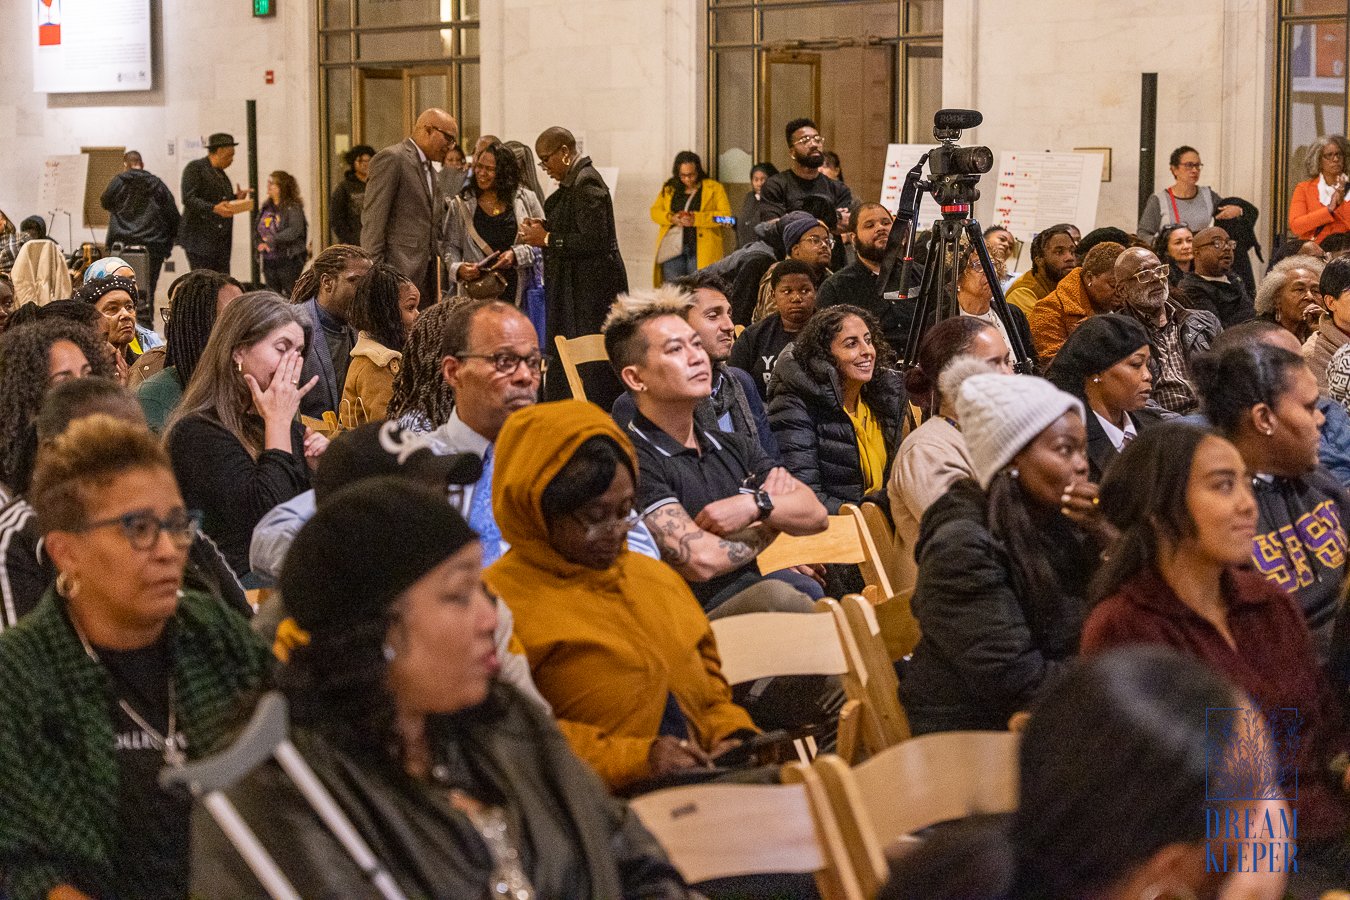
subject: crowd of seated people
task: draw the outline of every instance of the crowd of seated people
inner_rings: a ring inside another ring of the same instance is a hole
[[[884,897],[1239,897],[1205,866],[1205,708],[1255,708],[1254,729],[1280,727],[1275,710],[1298,710],[1299,739],[1273,799],[1298,810],[1300,863],[1287,888],[1298,898],[1350,883],[1350,610],[1347,599],[1350,456],[1350,266],[1332,239],[1342,230],[1339,139],[1324,141],[1289,222],[1300,240],[1250,288],[1247,203],[1198,185],[1200,155],[1186,146],[1173,155],[1174,186],[1153,198],[1137,231],[1055,225],[1029,236],[1030,267],[1010,283],[1017,241],[991,228],[992,280],[966,238],[948,254],[941,321],[922,322],[904,362],[916,297],[885,298],[879,275],[894,220],[875,200],[826,209],[844,190],[813,159],[819,136],[799,119],[793,171],[764,185],[765,217],[730,256],[686,252],[659,288],[607,294],[599,327],[608,369],[579,372],[602,405],[571,393],[545,317],[560,309],[548,281],[592,288],[578,231],[547,238],[537,214],[584,223],[596,185],[562,129],[535,148],[565,196],[535,204],[513,145],[486,138],[459,197],[447,292],[356,245],[334,244],[313,258],[288,298],[200,268],[170,286],[164,345],[135,318],[140,292],[124,260],[102,259],[67,296],[14,309],[0,289],[0,692],[0,898],[240,897],[262,892],[227,831],[157,776],[230,746],[265,691],[287,698],[294,744],[406,896],[579,898],[743,896],[686,881],[622,797],[698,780],[778,782],[779,728],[818,729],[838,712],[832,678],[731,686],[715,634],[727,618],[765,612],[816,615],[819,600],[861,590],[866,567],[824,559],[760,568],[775,543],[805,545],[869,501],[890,526],[871,533],[892,592],[868,598],[917,624],[912,651],[893,663],[911,733],[1022,730],[1021,805],[1010,817],[930,833],[894,865]],[[262,764],[226,792],[304,896],[368,896],[367,878],[279,766]],[[661,218],[684,228],[698,181],[661,200]]]

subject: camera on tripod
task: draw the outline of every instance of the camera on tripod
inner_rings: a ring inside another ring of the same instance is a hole
[[[976,186],[980,175],[991,171],[994,162],[992,151],[986,146],[961,147],[956,145],[964,130],[978,126],[982,121],[982,114],[973,110],[949,109],[936,113],[933,135],[941,144],[929,152],[928,159],[931,189],[934,198],[941,204],[963,203],[971,204],[981,196]]]

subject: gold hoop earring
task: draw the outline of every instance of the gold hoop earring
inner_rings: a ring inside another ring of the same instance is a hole
[[[75,600],[79,590],[79,584],[74,577],[65,572],[59,572],[56,578],[56,588],[58,593],[68,600]]]

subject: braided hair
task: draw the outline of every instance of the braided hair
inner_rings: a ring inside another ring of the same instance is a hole
[[[165,328],[167,344],[165,366],[172,367],[181,386],[187,385],[205,348],[216,320],[219,291],[232,282],[229,276],[210,270],[198,269],[190,272],[175,282],[172,296],[169,320]]]
[[[337,244],[327,248],[315,257],[310,266],[300,275],[293,288],[290,299],[292,303],[304,303],[318,294],[321,279],[325,276],[339,277],[353,261],[362,260],[371,261],[369,255],[360,247],[348,244]]]
[[[403,286],[412,284],[411,280],[394,268],[384,264],[376,264],[358,284],[349,319],[350,325],[389,349],[402,352],[405,343],[404,330],[400,309],[400,296]]]
[[[392,397],[388,407],[388,417],[395,420],[410,413],[423,415],[434,429],[448,421],[453,406],[453,392],[442,376],[441,365],[442,358],[441,345],[446,323],[455,307],[449,303],[438,303],[426,309],[420,314],[411,334],[403,347],[402,366],[396,378]]]
[[[108,344],[89,327],[63,317],[50,317],[8,329],[0,338],[0,472],[9,486],[20,492],[26,491],[31,476],[36,443],[33,421],[40,410],[49,386],[50,350],[59,341],[69,341],[82,352],[90,366],[92,376],[114,379],[117,371]]]

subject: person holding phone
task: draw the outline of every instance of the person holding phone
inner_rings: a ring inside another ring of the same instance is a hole
[[[451,283],[455,284],[459,295],[482,299],[504,299],[519,306],[536,269],[542,278],[543,254],[539,249],[517,240],[520,224],[530,218],[543,218],[543,208],[534,192],[522,184],[522,174],[516,156],[495,141],[476,155],[472,173],[462,193],[451,200],[444,227],[441,249]]]
[[[722,185],[708,177],[698,154],[687,150],[676,153],[671,177],[663,186],[650,211],[652,220],[660,227],[657,242],[654,282],[656,286],[690,274],[721,259],[725,254],[722,220],[734,222],[727,193]]]

